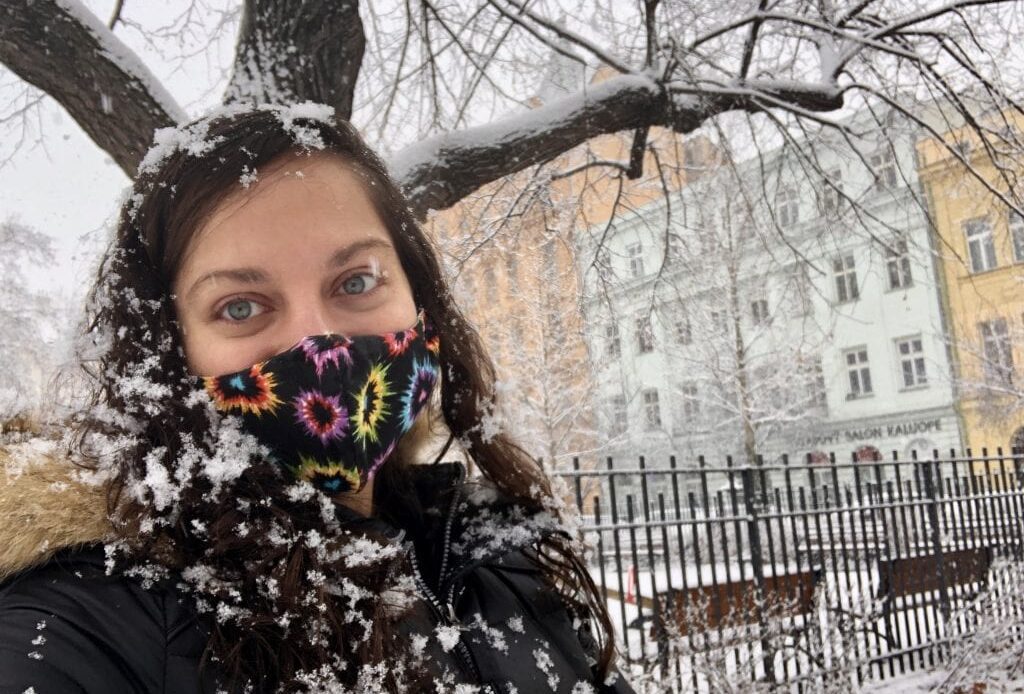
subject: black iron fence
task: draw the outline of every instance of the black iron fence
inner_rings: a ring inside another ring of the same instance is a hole
[[[634,671],[645,672],[665,683],[666,691],[709,690],[717,677],[801,689],[830,680],[837,684],[889,677],[940,663],[957,641],[978,629],[978,615],[969,609],[978,595],[1005,595],[1004,618],[1024,621],[1024,586],[1011,576],[1024,547],[1024,456],[1018,449],[1005,456],[1002,450],[978,455],[934,452],[927,458],[837,462],[834,457],[764,464],[711,466],[703,457],[686,466],[673,457],[660,467],[644,460],[627,467],[606,459],[588,468],[587,461],[573,460],[573,470],[553,473],[569,482],[593,546],[591,571],[608,604],[622,650]]]

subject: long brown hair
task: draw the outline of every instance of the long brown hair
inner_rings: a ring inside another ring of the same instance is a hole
[[[351,534],[324,532],[332,521],[320,495],[294,495],[277,471],[194,395],[172,302],[171,284],[195,231],[242,179],[285,158],[327,151],[363,178],[367,192],[388,229],[417,304],[425,309],[441,337],[439,419],[500,493],[536,512],[556,506],[549,478],[507,435],[483,425],[495,402],[495,371],[475,331],[455,306],[435,252],[382,163],[350,125],[307,107],[234,108],[157,135],[157,144],[144,159],[90,293],[84,338],[93,352],[82,364],[94,387],[92,403],[79,414],[73,453],[83,466],[109,471],[108,505],[118,539],[108,550],[121,569],[147,583],[183,575],[199,610],[216,613],[207,650],[235,686],[250,685],[261,691],[301,686],[303,674],[341,665],[341,655],[354,651],[357,667],[341,667],[341,680],[352,686],[366,668],[381,664],[396,646],[395,609],[384,600],[356,601],[352,594],[386,595],[402,583],[400,563],[383,552],[379,560],[352,570],[342,559]],[[608,614],[586,569],[577,539],[556,532],[536,544],[547,581],[573,611],[598,627],[598,674],[604,679],[615,653]],[[382,511],[416,506],[405,475],[415,459],[424,427],[409,435],[377,479],[374,500]],[[414,684],[414,675],[399,668],[382,668],[388,691],[400,691]],[[373,626],[369,632],[345,614],[354,609]]]

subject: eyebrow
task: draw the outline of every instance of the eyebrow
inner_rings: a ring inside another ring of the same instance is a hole
[[[186,294],[186,298],[191,297],[201,285],[215,279],[226,279],[247,284],[254,284],[267,281],[268,277],[267,273],[260,269],[251,267],[214,270],[203,275],[194,282]],[[326,264],[327,268],[335,268],[343,265],[360,252],[374,248],[384,248],[393,249],[393,245],[389,242],[382,239],[375,238],[363,240],[340,248],[328,259]]]

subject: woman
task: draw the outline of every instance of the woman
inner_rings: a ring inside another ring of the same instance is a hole
[[[544,472],[488,419],[494,404],[494,373],[478,338],[453,303],[433,250],[382,164],[347,123],[335,123],[327,110],[308,105],[225,110],[181,128],[162,131],[143,162],[90,296],[88,373],[96,395],[70,438],[75,475],[52,454],[12,466],[0,495],[0,546],[9,547],[0,569],[0,692],[412,691],[559,692],[632,691],[615,669],[608,614],[586,570],[580,544]],[[454,440],[482,474],[470,479],[461,463],[438,463]]]

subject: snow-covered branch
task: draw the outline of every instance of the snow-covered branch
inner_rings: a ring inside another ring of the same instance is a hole
[[[592,86],[586,90],[488,124],[430,138],[402,150],[391,161],[391,172],[408,194],[413,208],[418,213],[447,208],[484,184],[553,158],[597,135],[650,126],[663,126],[681,134],[693,131],[707,119],[724,112],[737,109],[756,111],[762,108],[752,95],[765,95],[811,111],[827,111],[841,106],[841,96],[829,86],[788,83],[758,83],[755,90],[723,91],[703,100],[686,94],[669,95],[653,78],[641,75],[621,75]],[[673,85],[672,90],[682,90],[681,86]]]
[[[154,130],[176,124],[186,118],[185,113],[144,64],[94,15],[77,0],[0,0],[0,61],[20,77],[53,97],[73,116],[94,142],[103,149],[127,172],[133,172],[152,141]]]

